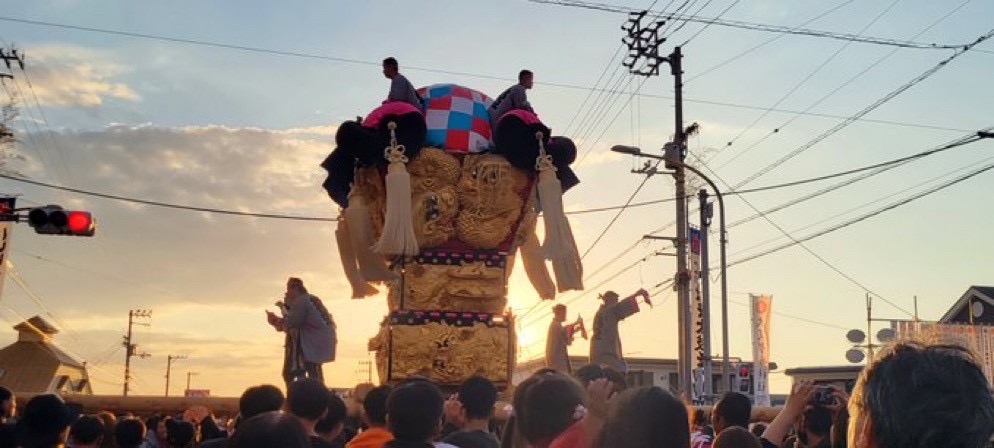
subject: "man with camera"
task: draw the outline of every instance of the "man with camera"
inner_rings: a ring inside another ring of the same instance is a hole
[[[785,446],[784,442],[792,425],[797,422],[797,445],[813,448],[828,448],[832,446],[830,435],[834,422],[839,421],[844,423],[848,396],[843,388],[836,385],[826,384],[816,384],[809,380],[799,380],[795,384],[785,406],[764,432],[760,440],[765,448]]]
[[[279,317],[267,310],[268,321],[277,331],[286,332],[284,362],[282,374],[288,389],[291,383],[302,378],[315,378],[323,383],[322,363],[335,361],[337,338],[336,326],[332,317],[319,298],[308,293],[301,279],[290,277],[287,282],[284,300],[275,303],[282,313]]]

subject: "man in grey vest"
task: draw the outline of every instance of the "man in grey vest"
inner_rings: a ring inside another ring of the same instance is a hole
[[[527,90],[532,88],[533,84],[534,76],[532,72],[528,70],[520,70],[518,77],[519,82],[507,89],[497,97],[491,105],[489,109],[491,124],[495,129],[498,119],[510,110],[520,109],[535,113],[527,99]]]
[[[642,297],[646,303],[650,305],[648,292],[643,288],[633,294],[620,301],[617,293],[613,291],[606,292],[598,297],[603,301],[594,318],[593,334],[590,345],[590,364],[610,367],[622,373],[627,373],[627,366],[623,358],[618,323],[639,311],[638,297]]]
[[[292,277],[288,279],[284,301],[276,304],[282,312],[281,318],[268,311],[269,321],[277,330],[286,332],[283,377],[289,389],[289,383],[302,378],[314,378],[323,382],[322,364],[335,360],[337,340],[337,329],[332,317],[319,299],[308,293],[301,279]]]
[[[398,61],[392,57],[388,57],[382,61],[383,72],[384,76],[391,80],[391,87],[386,101],[401,101],[411,104],[419,110],[425,112],[420,98],[412,84],[407,78],[400,74]]]

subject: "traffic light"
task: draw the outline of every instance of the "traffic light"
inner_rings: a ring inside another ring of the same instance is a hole
[[[91,214],[85,211],[68,211],[57,205],[49,205],[32,209],[28,212],[28,222],[38,234],[82,236],[93,236],[95,232],[95,222]]]
[[[748,363],[740,363],[736,372],[738,380],[739,392],[744,393],[750,393],[752,386],[752,366]]]

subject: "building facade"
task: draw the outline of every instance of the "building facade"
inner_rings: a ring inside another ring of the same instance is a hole
[[[92,387],[84,364],[62,350],[54,344],[54,337],[59,331],[38,315],[13,327],[18,333],[18,339],[12,344],[0,350],[0,385],[17,393],[30,394],[35,393],[92,394]]]

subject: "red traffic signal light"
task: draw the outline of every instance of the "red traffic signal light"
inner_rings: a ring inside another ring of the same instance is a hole
[[[748,365],[744,364],[740,366],[739,371],[739,376],[742,377],[748,377],[750,374],[750,369]]]
[[[93,236],[95,232],[95,222],[89,212],[83,211],[67,211],[57,205],[49,205],[32,209],[28,214],[28,221],[38,234],[82,236]]]
[[[81,234],[88,233],[92,236],[94,229],[94,222],[90,213],[82,211],[73,211],[68,213],[67,228],[74,234]]]

